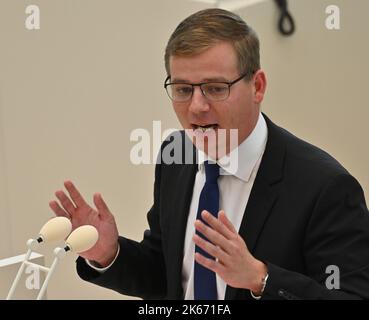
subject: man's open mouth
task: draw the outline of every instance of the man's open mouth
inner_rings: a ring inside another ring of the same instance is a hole
[[[208,130],[216,130],[214,129],[218,128],[218,124],[211,124],[201,125],[193,124],[193,128],[196,130],[198,129],[202,131],[203,132],[207,131]]]

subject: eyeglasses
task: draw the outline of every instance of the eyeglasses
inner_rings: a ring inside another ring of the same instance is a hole
[[[186,83],[167,83],[170,78],[170,76],[167,77],[164,83],[164,87],[170,99],[176,102],[187,102],[193,97],[194,87],[199,86],[203,95],[210,101],[220,101],[224,100],[228,98],[230,94],[230,89],[232,85],[233,85],[245,77],[246,76],[251,74],[249,72],[244,74],[235,80],[231,82],[208,82],[192,84]]]

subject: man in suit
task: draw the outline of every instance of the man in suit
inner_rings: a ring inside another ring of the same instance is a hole
[[[95,209],[89,206],[71,181],[64,182],[69,195],[62,191],[55,192],[59,202],[49,202],[55,214],[70,217],[74,227],[87,223],[96,226],[100,236],[96,245],[77,259],[77,271],[83,279],[125,294],[144,298],[191,299],[344,299],[369,298],[369,217],[362,189],[357,181],[335,160],[325,152],[299,139],[273,123],[260,109],[266,87],[266,78],[259,61],[259,41],[253,30],[237,15],[220,9],[208,9],[196,13],[181,22],[170,38],[165,53],[167,76],[165,86],[181,125],[189,132],[176,134],[163,143],[155,170],[154,203],[148,214],[149,230],[145,231],[143,240],[138,242],[119,236],[114,218],[100,194],[94,194]],[[183,146],[194,143],[196,147],[196,162],[167,163],[162,155],[172,139],[181,142],[185,151],[191,149]],[[209,133],[227,132],[224,153],[220,153],[219,141],[210,141]],[[237,162],[236,170],[231,171],[219,161],[227,156]],[[229,139],[231,129],[237,129],[237,147],[233,147]],[[336,273],[331,275],[327,270],[332,270]]]

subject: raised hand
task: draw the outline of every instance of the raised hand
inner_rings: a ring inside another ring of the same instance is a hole
[[[65,181],[64,185],[68,192],[69,196],[62,190],[55,192],[55,194],[60,203],[60,204],[56,201],[51,201],[49,204],[50,207],[57,216],[64,216],[70,219],[72,223],[72,230],[86,224],[94,226],[97,230],[99,234],[99,238],[95,246],[79,255],[84,258],[98,263],[103,267],[109,265],[114,258],[118,249],[118,232],[115,220],[113,215],[99,193],[94,194],[93,199],[96,209],[92,208],[84,199],[78,190],[71,181]]]
[[[223,210],[219,211],[218,219],[205,210],[202,213],[202,218],[207,222],[209,226],[199,220],[194,221],[196,230],[203,234],[209,240],[206,240],[196,234],[192,237],[195,244],[217,259],[215,260],[209,259],[199,253],[194,254],[197,262],[216,273],[229,285],[236,288],[251,289],[254,293],[259,294],[262,289],[262,279],[267,275],[267,268],[265,264],[252,256],[243,240],[227,217]]]

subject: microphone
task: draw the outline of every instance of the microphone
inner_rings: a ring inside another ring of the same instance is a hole
[[[72,229],[72,223],[68,218],[64,217],[54,217],[44,224],[40,231],[36,239],[29,239],[27,242],[28,251],[25,260],[28,260],[29,256],[27,256],[28,254],[30,255],[41,243],[59,241],[64,240],[68,236]]]
[[[65,248],[58,247],[54,249],[54,253],[55,257],[53,262],[48,272],[47,276],[41,288],[37,297],[37,301],[41,299],[45,292],[51,277],[54,271],[59,260],[60,259],[64,258],[68,251],[72,251],[78,253],[86,251],[91,248],[95,245],[98,239],[98,231],[94,226],[90,225],[84,225],[75,229],[68,237],[65,242]]]
[[[90,225],[83,225],[73,231],[66,240],[66,246],[65,250],[68,251],[70,250],[74,252],[79,253],[86,251],[93,247],[96,243],[98,239],[98,232],[94,226]]]
[[[48,272],[48,268],[38,265],[28,261],[33,251],[38,247],[40,243],[50,242],[63,240],[67,237],[70,232],[72,228],[71,222],[68,218],[64,217],[54,217],[44,224],[39,233],[37,239],[28,239],[27,244],[28,250],[20,267],[7,296],[7,300],[11,299],[13,295],[26,266],[26,265],[30,265],[35,266],[41,270]]]
[[[27,242],[28,250],[15,278],[11,288],[6,299],[8,300],[12,298],[12,297],[26,265],[31,265],[38,268],[38,269],[47,273],[45,280],[40,290],[36,299],[39,300],[43,297],[50,279],[54,271],[59,260],[65,257],[68,251],[76,252],[77,254],[88,250],[94,246],[98,240],[99,237],[97,229],[91,225],[84,225],[77,228],[71,233],[72,225],[70,220],[65,217],[55,217],[44,224],[39,233],[37,239],[29,239]],[[63,240],[67,237],[64,248],[58,247],[54,249],[54,255],[55,257],[50,268],[39,265],[28,261],[32,252],[40,243]]]
[[[68,218],[64,217],[56,217],[52,219],[51,219],[46,223],[43,226],[39,232],[39,234],[37,240],[39,243],[42,242],[50,242],[54,241],[63,240],[69,235],[72,229],[72,225],[70,220]]]
[[[41,300],[45,292],[51,277],[54,271],[59,260],[65,257],[68,251],[79,253],[87,250],[93,247],[96,243],[98,239],[98,231],[94,226],[90,225],[84,225],[75,229],[69,236],[66,240],[64,248],[58,247],[54,249],[54,253],[55,257],[53,262],[50,268],[47,268],[48,273],[42,286],[36,299]]]

